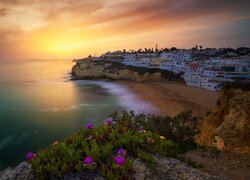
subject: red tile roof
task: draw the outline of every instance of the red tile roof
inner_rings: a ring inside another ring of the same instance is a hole
[[[193,63],[188,65],[190,66],[188,67],[193,68],[199,68],[201,66],[199,64]]]

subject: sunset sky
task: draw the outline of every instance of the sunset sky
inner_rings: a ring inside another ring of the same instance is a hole
[[[197,45],[203,45],[203,47],[227,47],[250,46],[250,0],[0,0],[0,60],[27,59],[59,59],[78,58],[83,57],[89,54],[98,55],[110,50],[125,49],[151,48],[158,44],[158,48],[175,46],[182,48],[188,48]]]

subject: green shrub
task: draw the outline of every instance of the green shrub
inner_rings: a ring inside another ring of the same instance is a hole
[[[34,171],[38,178],[43,179],[50,179],[51,177],[62,178],[67,172],[72,171],[82,172],[91,171],[101,175],[109,179],[128,179],[130,174],[132,173],[133,158],[139,158],[152,168],[154,167],[154,161],[150,154],[159,154],[163,156],[177,157],[179,153],[190,148],[187,144],[191,142],[190,137],[191,131],[181,126],[183,118],[192,118],[187,114],[183,114],[174,118],[168,117],[164,118],[156,116],[144,115],[136,115],[132,112],[123,112],[120,116],[117,112],[112,115],[113,122],[110,124],[104,124],[94,129],[82,128],[78,133],[74,134],[61,142],[37,153],[37,156],[30,161],[33,167]],[[118,156],[125,158],[125,165],[119,165],[113,158]],[[91,157],[94,163],[88,164],[85,163],[85,157]],[[118,155],[118,151],[121,147],[126,152],[122,155]],[[175,129],[177,128],[181,128],[181,130]],[[183,133],[188,133],[187,136]]]
[[[133,111],[129,112],[124,111],[122,115],[119,116],[117,112],[116,112],[110,116],[118,123],[124,124],[125,126],[124,121],[125,123],[127,119],[133,119],[133,126],[135,126],[138,128],[142,127],[146,130],[148,130],[166,137],[168,139],[169,139],[180,142],[189,142],[193,143],[194,137],[194,136],[200,132],[197,128],[198,124],[197,118],[193,116],[191,111],[185,111],[181,113],[174,117],[167,116],[165,117],[158,116],[152,115],[144,115],[146,114],[135,115]]]

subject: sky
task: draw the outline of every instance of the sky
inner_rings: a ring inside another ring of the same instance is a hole
[[[127,49],[152,48],[157,44],[159,48],[171,47],[190,48],[196,45],[201,45],[204,47],[229,47],[250,46],[250,0],[0,0],[0,60],[33,59],[65,59],[80,58],[90,54],[95,55],[99,55],[108,51]]]

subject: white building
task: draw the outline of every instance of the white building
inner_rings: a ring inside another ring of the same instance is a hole
[[[232,58],[217,58],[211,59],[207,61],[209,63],[210,62],[215,65],[235,65],[248,66],[250,65],[250,61],[249,57],[236,57]]]
[[[190,86],[198,87],[203,88],[214,91],[219,91],[220,89],[220,82],[218,81],[216,81],[205,76],[200,75],[196,74],[185,74],[184,77],[184,79],[187,85]]]
[[[160,65],[160,69],[171,71],[172,71],[173,61],[168,61],[167,60],[163,61]]]
[[[190,61],[192,56],[191,57],[191,52],[187,51],[182,51],[178,52],[163,52],[160,54],[160,58],[163,58],[164,60],[168,60],[176,62],[185,62]]]
[[[136,54],[130,54],[126,53],[124,56],[124,60],[123,63],[127,65],[132,65],[133,66],[135,64],[136,60]]]

